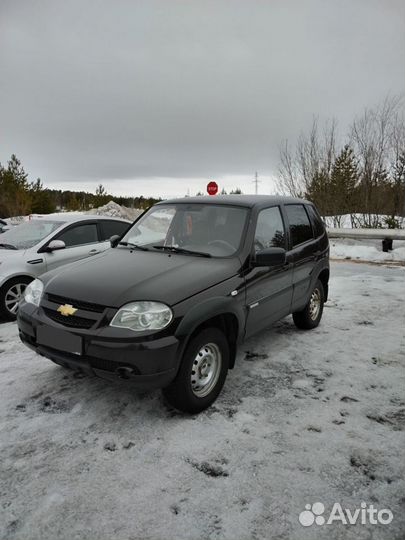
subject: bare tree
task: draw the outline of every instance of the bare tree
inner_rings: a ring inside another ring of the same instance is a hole
[[[399,135],[401,120],[400,110],[402,101],[400,97],[387,97],[380,105],[373,109],[365,109],[362,115],[354,120],[350,132],[351,144],[359,161],[360,179],[361,211],[363,215],[361,222],[361,226],[374,227],[382,226],[380,215],[387,206],[387,202],[382,196],[384,189],[390,182],[389,176],[392,171],[392,161],[397,162],[393,150],[393,142]],[[386,193],[390,194],[390,190],[386,189]],[[394,132],[398,133],[395,137]]]
[[[391,215],[391,219],[395,221],[395,216],[405,216],[405,121],[403,111],[398,111],[394,116],[390,138],[390,154],[391,178],[393,190],[393,197]]]
[[[290,148],[288,140],[285,140],[280,148],[280,157],[281,163],[279,169],[279,175],[277,183],[278,191],[285,195],[290,195],[294,197],[299,197],[302,195],[304,187],[303,179],[300,173],[295,157]]]
[[[336,139],[337,125],[336,120],[326,121],[320,130],[318,119],[314,118],[308,135],[302,132],[299,137],[294,152],[290,147],[288,141],[284,141],[280,149],[280,160],[278,188],[281,193],[287,194],[298,197],[316,195],[318,205],[322,214],[327,213],[329,204],[327,188],[336,154]]]
[[[287,140],[281,144],[278,189],[281,193],[299,197],[306,196],[316,203],[322,215],[327,216],[335,215],[340,223],[339,213],[351,213],[352,226],[378,227],[385,225],[383,214],[390,216],[390,226],[395,226],[397,216],[405,213],[405,145],[404,98],[399,96],[388,96],[376,108],[367,108],[351,124],[346,141],[339,141],[339,153],[341,162],[336,165],[338,141],[336,120],[327,121],[320,127],[318,119],[314,117],[310,130],[300,134],[294,147]],[[345,147],[350,148],[350,156],[342,157]]]

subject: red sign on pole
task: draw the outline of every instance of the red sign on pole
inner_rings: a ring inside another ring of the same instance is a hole
[[[216,182],[212,181],[207,184],[207,193],[210,195],[216,195],[218,191],[218,186]]]

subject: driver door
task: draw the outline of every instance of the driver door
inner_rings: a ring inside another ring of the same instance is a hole
[[[64,230],[58,233],[52,240],[61,240],[65,242],[66,248],[44,253],[45,258],[48,271],[63,265],[94,255],[103,251],[103,243],[99,243],[98,228],[95,222],[90,223],[79,223],[68,227]]]
[[[273,267],[252,267],[245,277],[246,281],[247,318],[246,329],[246,337],[266,328],[274,322],[289,314],[292,297],[292,281],[293,275],[292,264],[288,263]],[[286,249],[287,243],[285,228],[280,209],[277,205],[262,210],[258,213],[254,242],[254,251],[257,252],[263,249],[274,247],[281,247]]]

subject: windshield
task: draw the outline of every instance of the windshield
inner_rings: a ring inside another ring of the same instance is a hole
[[[184,203],[172,205],[157,205],[144,215],[126,234],[121,242],[152,249],[169,248],[205,254],[217,257],[225,257],[234,254],[240,246],[248,212],[247,208],[208,204],[191,204]]]
[[[33,221],[25,222],[12,228],[0,235],[0,250],[4,247],[11,249],[27,249],[34,246],[59,227],[64,223],[62,221],[34,220]]]

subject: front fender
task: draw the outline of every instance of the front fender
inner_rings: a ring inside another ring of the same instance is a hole
[[[218,296],[203,300],[186,311],[185,315],[176,329],[175,336],[182,342],[186,341],[188,336],[192,334],[196,328],[210,319],[220,315],[231,314],[235,316],[238,322],[238,341],[243,337],[245,326],[245,316],[242,304],[236,300],[237,297],[230,297]]]
[[[16,272],[0,276],[0,287],[3,287],[6,283],[15,278],[19,277],[32,279],[32,280],[36,278],[37,276],[33,274],[30,274],[26,272],[23,272],[19,271],[21,272]]]

